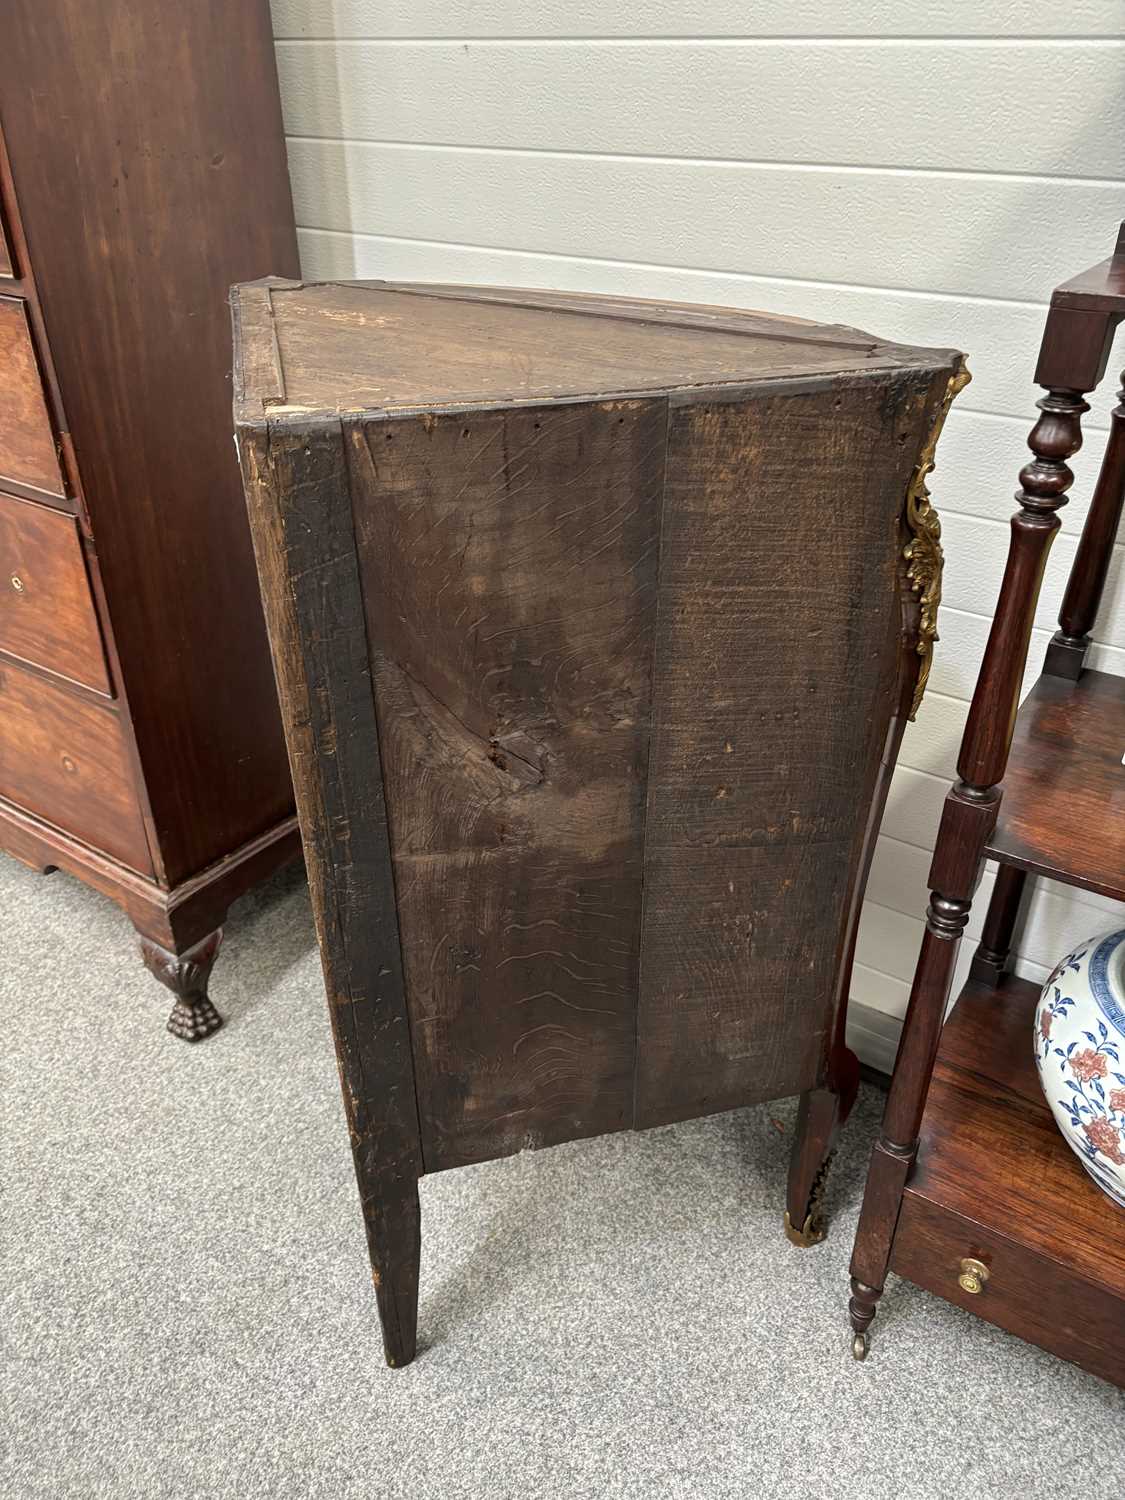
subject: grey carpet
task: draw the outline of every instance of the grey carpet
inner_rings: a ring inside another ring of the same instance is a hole
[[[305,889],[289,874],[235,908],[212,990],[228,1026],[196,1049],[162,1030],[163,994],[134,957],[129,927],[114,907],[61,874],[45,879],[0,858],[0,993],[4,1008],[4,1497],[422,1497],[521,1500],[525,1497],[808,1497],[812,1500],[998,1496],[1120,1498],[1125,1484],[1125,1398],[1110,1387],[900,1282],[888,1289],[870,1361],[852,1363],[845,1323],[846,1268],[866,1160],[882,1099],[866,1090],[830,1184],[831,1239],[811,1252],[790,1248],[778,1224],[795,1109],[787,1102],[675,1127],[566,1146],[423,1181],[422,1357],[404,1372],[384,1368]]]

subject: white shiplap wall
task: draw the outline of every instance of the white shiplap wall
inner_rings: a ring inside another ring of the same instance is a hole
[[[1125,209],[1125,7],[1119,1],[953,0],[929,9],[896,0],[792,0],[783,6],[711,0],[689,7],[647,0],[272,0],[304,272],[311,277],[379,276],[551,286],[752,306],[864,327],[892,339],[967,349],[975,378],[949,420],[933,489],[944,519],[947,561],[942,640],[921,719],[909,732],[893,786],[863,918],[855,980],[855,1043],[871,1062],[888,1066],[920,940],[929,855],[1003,569],[1013,491],[1036,394],[1030,382],[1050,287],[1108,253]],[[1017,968],[1039,979],[1069,944],[1114,920],[1113,905],[1041,883],[1029,914]],[[1112,393],[1107,385],[1089,419],[1077,486],[1050,564],[1031,660],[1038,671],[1089,494]],[[1094,664],[1125,674],[1125,588],[1120,545],[1098,631]],[[969,937],[978,935],[992,875],[979,895]]]

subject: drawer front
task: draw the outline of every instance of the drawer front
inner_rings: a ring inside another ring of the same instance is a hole
[[[1117,1384],[1125,1386],[1125,1298],[1061,1266],[1040,1253],[992,1232],[952,1211],[907,1192],[894,1240],[891,1267],[896,1273],[979,1317]],[[987,1278],[981,1277],[967,1262],[977,1262],[987,1270]]]
[[[0,296],[0,475],[52,494],[63,495],[64,489],[55,441],[23,300]]]
[[[100,629],[90,588],[77,523],[73,517],[32,502],[0,495],[0,649],[108,695],[111,687]]]
[[[113,710],[82,699],[70,689],[13,666],[0,663],[0,795],[138,871],[151,874],[152,869],[134,781],[119,718]]]

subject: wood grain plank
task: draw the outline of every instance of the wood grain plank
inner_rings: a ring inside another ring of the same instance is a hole
[[[657,711],[649,794],[642,988],[638,1017],[637,1122],[647,1125],[800,1091],[814,1084],[824,1055],[864,819],[896,694],[902,502],[930,386],[885,378],[858,386],[839,385],[830,401],[816,385],[722,402],[702,397],[674,408],[670,427],[655,691]],[[783,508],[780,527],[762,523],[774,505]]]
[[[268,621],[353,1154],[389,1363],[405,1364],[414,1356],[419,1258],[418,1178],[422,1170],[413,1070],[371,683],[348,496],[343,434],[338,423],[305,424],[297,431],[277,422],[240,431],[240,448],[251,526]]]
[[[375,679],[427,1171],[631,1124],[644,803],[665,401],[656,399],[373,421],[353,430],[351,450],[356,526]]]

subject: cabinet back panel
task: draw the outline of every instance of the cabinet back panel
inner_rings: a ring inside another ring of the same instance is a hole
[[[638,1033],[637,1124],[649,1125],[800,1091],[815,1082],[830,1026],[848,903],[896,684],[902,499],[915,455],[928,377],[911,400],[901,378],[850,386],[717,402],[701,399],[675,408],[670,422],[655,695],[657,708],[649,787],[642,978]]]
[[[352,428],[349,463],[372,662],[426,1168],[430,1170],[631,1125],[646,774],[666,403],[657,399],[387,420]]]

